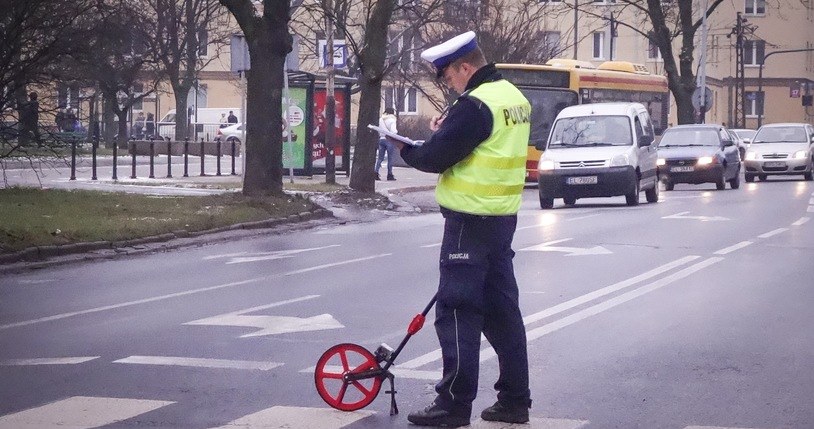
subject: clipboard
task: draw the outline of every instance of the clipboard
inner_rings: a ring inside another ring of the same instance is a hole
[[[409,138],[392,132],[386,129],[369,123],[368,128],[386,136],[410,146],[420,146],[422,142],[416,141]]]

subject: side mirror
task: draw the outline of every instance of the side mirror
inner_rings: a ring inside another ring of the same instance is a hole
[[[724,147],[734,146],[734,142],[731,140],[723,140],[722,142]]]
[[[640,135],[638,139],[638,146],[640,147],[649,146],[651,145],[653,141],[653,137],[652,136],[644,135]]]

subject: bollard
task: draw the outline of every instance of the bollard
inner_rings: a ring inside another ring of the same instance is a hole
[[[117,140],[114,139],[113,156],[113,161],[112,178],[113,180],[117,180],[117,158],[118,152],[117,148],[118,144]]]
[[[200,176],[205,176],[204,159],[205,161],[205,143],[203,138],[201,138],[200,157],[201,164],[200,167]]]
[[[135,179],[137,178],[136,173],[136,142],[133,140],[131,143],[132,163],[131,161],[131,179]]]
[[[235,163],[236,151],[236,144],[234,139],[232,139],[231,142],[232,143],[231,148],[231,157],[232,155],[231,164],[231,175],[236,175],[236,171],[235,167],[236,161]]]
[[[99,142],[99,137],[94,137],[92,141],[92,180],[97,180],[97,150]]]
[[[77,143],[78,139],[74,138],[72,139],[71,152],[71,173],[69,181],[70,180],[76,180],[75,169],[76,171],[76,153]]]
[[[149,168],[149,178],[155,178],[154,173],[154,155],[155,143],[153,137],[154,136],[150,136],[149,143],[149,155],[150,159]]]
[[[172,178],[172,168],[171,155],[172,157],[171,150],[171,139],[168,137],[166,137],[167,153],[167,178]]]
[[[185,136],[184,143],[184,172],[183,177],[188,177],[188,165],[189,143],[189,138]]]
[[[217,147],[216,151],[217,163],[216,175],[221,177],[221,155],[222,157],[221,148],[221,142],[220,138],[216,138],[215,140]]]

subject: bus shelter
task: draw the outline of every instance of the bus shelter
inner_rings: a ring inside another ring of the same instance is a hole
[[[327,133],[326,102],[327,95],[325,77],[301,71],[289,71],[289,96],[283,98],[282,112],[285,126],[286,107],[288,109],[289,121],[283,132],[283,165],[285,169],[292,168],[296,176],[311,176],[315,174],[324,174],[328,149],[325,143]],[[356,79],[336,75],[334,96],[336,104],[335,112],[334,145],[335,168],[337,172],[350,173],[350,133],[351,91]],[[288,132],[291,132],[291,144],[288,143]]]

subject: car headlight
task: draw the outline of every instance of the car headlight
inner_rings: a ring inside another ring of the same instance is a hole
[[[630,164],[628,156],[624,154],[620,155],[618,155],[612,158],[610,164],[611,167],[620,166],[626,166]]]
[[[712,164],[713,162],[713,157],[708,156],[704,156],[699,158],[696,164],[700,166]]]
[[[658,166],[662,166],[666,164],[666,160],[663,158],[658,158],[657,163]]]
[[[538,169],[540,171],[547,171],[554,170],[555,166],[555,164],[553,160],[544,159],[539,162]]]
[[[756,160],[757,158],[757,154],[754,152],[749,151],[749,152],[746,153],[746,160]]]
[[[807,151],[803,150],[802,150],[795,152],[793,156],[794,159],[804,159],[808,157]]]

